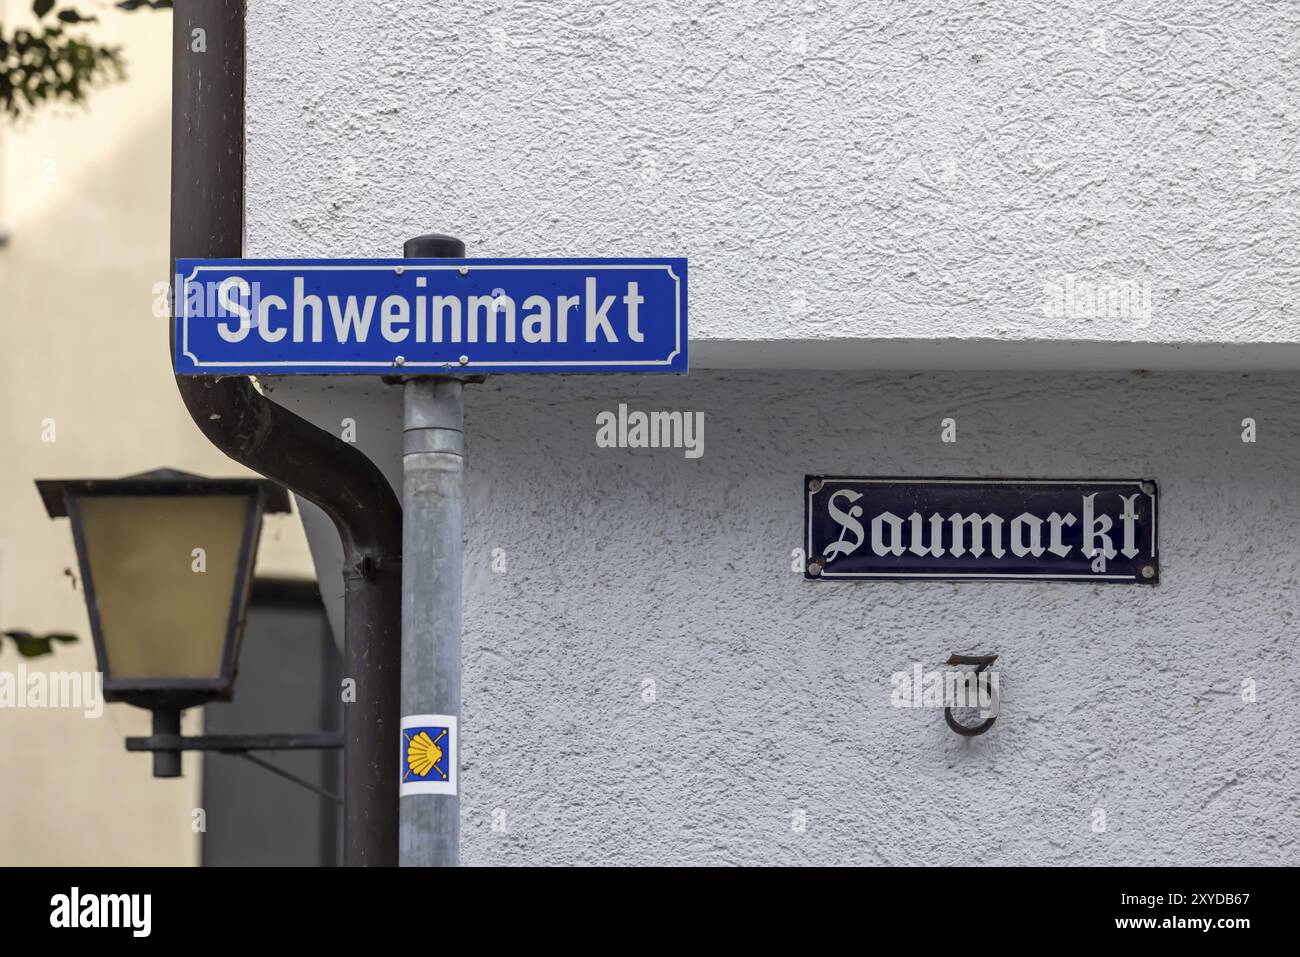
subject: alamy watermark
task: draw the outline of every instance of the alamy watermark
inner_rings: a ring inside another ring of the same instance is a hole
[[[596,414],[596,445],[600,448],[682,448],[687,459],[700,458],[704,452],[704,412],[628,410],[626,403],[620,403],[616,411],[601,411]]]
[[[1149,284],[1141,280],[1107,277],[1095,282],[1078,278],[1073,274],[1067,274],[1058,282],[1047,282],[1044,286],[1043,313],[1048,318],[1089,320],[1103,318],[1128,320],[1136,326],[1145,327],[1151,320],[1151,298]]]
[[[991,670],[974,671],[968,670],[927,670],[919,663],[915,663],[911,672],[904,671],[896,672],[891,676],[892,687],[891,704],[898,708],[917,708],[922,707],[979,709],[981,718],[985,719],[997,716],[999,693],[999,673]]]
[[[134,938],[150,937],[151,923],[152,895],[147,893],[83,893],[74,885],[67,894],[55,894],[50,901],[51,911],[49,921],[51,928],[67,929],[88,928],[96,929],[113,928],[130,930]]]
[[[16,672],[0,671],[0,708],[23,709],[81,709],[86,718],[99,718],[104,712],[103,684],[101,672],[49,672],[29,669],[20,662]]]

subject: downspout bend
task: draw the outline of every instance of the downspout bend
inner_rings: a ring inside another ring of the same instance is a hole
[[[398,861],[398,776],[395,762],[400,715],[402,507],[383,473],[360,450],[264,397],[246,377],[175,376],[177,388],[192,419],[209,441],[233,460],[285,486],[320,507],[332,519],[341,538],[345,557],[345,679],[353,683],[344,687],[344,862],[349,865],[396,865]],[[177,0],[173,13],[171,224],[171,277],[178,258],[237,258],[242,254],[244,194],[245,8],[243,0]],[[201,50],[190,47],[200,30],[205,40]]]

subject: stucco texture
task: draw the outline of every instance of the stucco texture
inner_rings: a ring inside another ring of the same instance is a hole
[[[1300,719],[1294,706],[1299,519],[1294,508],[1300,385],[1293,377],[1141,377],[881,376],[711,373],[680,380],[495,380],[469,388],[463,700],[463,856],[466,863],[1284,864],[1297,862]],[[790,566],[801,535],[803,474],[1150,477],[1160,482],[1161,584],[1152,587],[1048,583],[808,583]],[[1000,655],[1002,712],[989,734],[969,740],[951,733],[938,709],[892,707],[892,672],[941,667],[951,652]],[[595,415],[624,401],[632,408],[705,411],[705,456],[689,461],[676,449],[597,449]],[[1242,443],[1240,420],[1255,417],[1260,441]],[[958,442],[940,442],[941,418],[956,418]],[[1257,701],[1241,700],[1245,678],[1257,683]],[[1096,808],[1105,811],[1105,832],[1093,831]],[[654,702],[644,700],[644,679],[654,679]]]
[[[476,256],[681,255],[691,259],[693,337],[701,350],[716,341],[863,339],[1009,342],[1300,343],[1290,294],[1295,287],[1297,105],[1294,90],[1300,9],[1288,2],[1181,0],[929,5],[813,0],[803,3],[451,2],[425,8],[391,0],[360,4],[256,0],[249,4],[248,145],[249,254],[395,256],[407,237],[434,229],[460,236]],[[1069,274],[1086,283],[1140,283],[1150,297],[1150,313],[1051,318],[1043,310],[1046,290]]]
[[[478,256],[684,255],[691,261],[691,376],[499,378],[468,387],[462,765],[464,863],[1295,864],[1300,826],[1295,687],[1300,379],[1286,375],[1048,374],[1094,362],[1084,343],[1107,343],[1116,368],[1150,368],[1143,348],[1249,348],[1300,369],[1295,289],[1296,6],[1282,3],[852,4],[449,3],[421,9],[392,0],[359,5],[256,0],[249,5],[247,256],[394,256],[412,234],[453,232]],[[1160,483],[1161,583],[1155,587],[1045,583],[808,583],[793,568],[805,474],[1154,478]],[[892,672],[940,665],[954,652],[999,654],[1002,714],[985,737],[958,738],[935,709],[891,707]],[[355,416],[358,444],[395,478],[401,393],[374,380],[333,389],[308,379],[271,383],[273,395],[332,431]],[[705,412],[705,454],[597,448],[595,415],[618,406]],[[1141,284],[1150,315],[1047,316],[1044,291],[1067,278]],[[880,344],[901,344],[892,362],[914,369],[949,361],[1034,367],[1028,373],[791,372],[790,365],[871,365]],[[303,509],[323,583],[333,587],[337,537]],[[783,371],[708,371],[710,353],[726,362]],[[958,442],[940,442],[942,418],[957,419]],[[1258,420],[1259,442],[1240,441],[1246,416]],[[1242,701],[1243,680],[1256,681],[1258,701]]]

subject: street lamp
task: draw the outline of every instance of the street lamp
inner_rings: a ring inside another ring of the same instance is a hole
[[[41,480],[35,482],[50,516],[70,518],[105,698],[150,709],[153,713],[153,738],[154,748],[154,777],[179,777],[183,744],[197,739],[180,739],[180,711],[206,702],[230,700],[263,513],[289,511],[288,493],[274,482],[258,479],[208,479],[167,468],[119,479]]]

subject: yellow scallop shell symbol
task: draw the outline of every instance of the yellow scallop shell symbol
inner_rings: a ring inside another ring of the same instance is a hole
[[[431,770],[436,770],[445,781],[448,776],[437,766],[443,757],[443,750],[438,744],[447,733],[444,728],[435,740],[427,732],[422,730],[413,737],[407,736],[407,760],[410,770],[421,777],[426,777]]]

